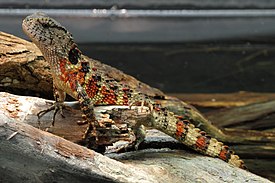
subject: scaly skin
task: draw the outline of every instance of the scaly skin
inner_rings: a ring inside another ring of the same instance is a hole
[[[103,68],[99,67],[98,61],[90,59],[83,55],[75,43],[70,33],[66,29],[53,19],[42,13],[36,13],[25,18],[22,25],[24,31],[27,35],[39,48],[50,65],[52,73],[54,86],[54,94],[57,103],[62,104],[65,99],[65,95],[68,94],[80,102],[81,108],[84,114],[84,118],[88,121],[90,127],[85,134],[85,138],[89,134],[92,129],[95,134],[96,121],[93,112],[93,105],[138,105],[143,104],[149,106],[153,120],[150,124],[144,123],[145,126],[151,126],[173,137],[184,144],[203,154],[219,158],[235,166],[245,169],[243,161],[236,155],[226,146],[207,135],[202,131],[189,122],[192,121],[187,113],[185,116],[178,116],[171,112],[166,108],[155,102],[149,96],[133,90],[121,81],[118,81],[113,77]]]

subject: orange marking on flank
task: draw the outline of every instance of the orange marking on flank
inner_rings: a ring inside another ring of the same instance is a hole
[[[184,121],[178,121],[176,124],[177,128],[176,132],[176,136],[181,137],[184,132],[185,132],[184,128],[185,126],[183,122]]]
[[[225,161],[229,158],[227,156],[228,154],[228,150],[226,148],[222,148],[222,149],[219,155],[219,158]]]
[[[116,104],[116,96],[114,90],[108,89],[110,90],[105,90],[105,95],[103,99],[103,102],[109,104]]]
[[[69,78],[69,83],[72,90],[76,90],[76,83],[77,77],[77,73],[73,72],[68,72],[68,74],[69,75],[65,76]]]
[[[91,77],[87,85],[86,86],[86,91],[88,95],[90,98],[94,98],[94,97],[97,93],[99,88],[96,83],[96,81],[92,78]]]
[[[78,72],[77,77],[78,82],[79,80],[80,85],[83,85],[85,82],[85,73],[83,72]]]
[[[60,78],[62,81],[67,82],[69,78],[68,79],[66,68],[66,59],[62,59],[59,61],[59,65],[60,71],[61,73]]]
[[[198,138],[196,142],[196,147],[200,149],[205,149],[207,146],[208,145],[206,141],[206,137],[205,136],[202,136],[198,137]]]

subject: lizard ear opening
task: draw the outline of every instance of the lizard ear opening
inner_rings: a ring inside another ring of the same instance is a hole
[[[69,60],[72,64],[76,65],[78,63],[78,59],[80,58],[81,53],[79,49],[75,46],[69,51]]]

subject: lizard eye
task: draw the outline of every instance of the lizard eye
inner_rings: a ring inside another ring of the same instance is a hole
[[[80,59],[80,51],[75,47],[73,47],[69,52],[69,60],[72,64],[76,65],[78,62],[79,57]]]

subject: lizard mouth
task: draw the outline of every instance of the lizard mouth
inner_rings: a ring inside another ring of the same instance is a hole
[[[46,21],[50,18],[47,15],[41,12],[39,12],[28,16],[24,19],[22,24],[22,28],[24,32],[33,42],[37,42],[41,41],[41,40],[46,34],[42,32],[45,29],[42,29],[43,25],[42,23],[44,22],[45,24],[49,22]]]
[[[35,24],[37,24],[41,20],[49,18],[47,15],[41,12],[36,12],[38,13],[35,13],[26,17],[23,21],[22,26],[24,32],[27,33],[32,32],[30,31],[32,26]]]

